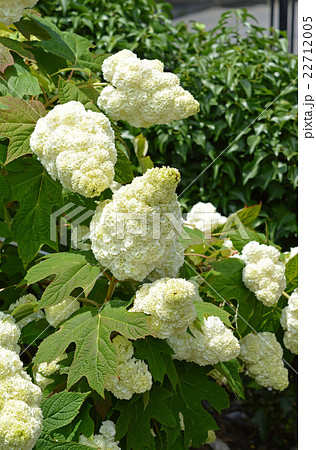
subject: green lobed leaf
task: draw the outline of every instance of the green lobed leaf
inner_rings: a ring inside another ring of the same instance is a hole
[[[116,145],[117,153],[117,161],[115,165],[115,175],[114,179],[116,182],[124,184],[129,183],[132,181],[134,177],[130,161],[123,150]]]
[[[207,401],[209,405],[218,412],[229,406],[229,397],[225,390],[220,386],[206,378],[210,368],[206,366],[202,367],[195,364],[182,364],[177,361],[176,366],[179,378],[179,384],[177,390],[167,403],[172,410],[175,417],[179,418],[179,413],[182,412],[185,430],[184,431],[184,448],[188,448],[189,446],[198,447],[204,443],[208,435],[208,431],[218,429],[217,424],[210,414],[202,405],[202,401]],[[177,427],[180,434],[180,422]]]
[[[25,96],[30,95],[37,96],[42,93],[37,77],[33,75],[29,67],[23,60],[20,56],[16,55],[15,58],[15,63],[6,69],[4,73],[0,78],[0,91],[2,95],[7,96],[17,97],[22,99]]]
[[[135,341],[134,346],[136,349],[134,356],[137,358],[147,361],[149,368],[154,380],[163,383],[164,377],[166,374],[174,386],[177,384],[177,377],[173,361],[171,355],[174,353],[172,349],[164,340],[156,339],[150,336],[145,339]],[[168,360],[167,365],[166,360]]]
[[[47,320],[42,319],[37,321],[33,321],[25,325],[21,330],[21,339],[20,337],[22,343],[28,345],[26,346],[33,345],[38,345],[38,340],[42,341],[42,340],[48,336],[54,331],[53,327],[48,326]]]
[[[291,292],[298,286],[298,254],[297,254],[289,260],[286,265],[285,272],[287,287],[286,286],[286,291],[290,293]]]
[[[236,358],[227,362],[221,362],[213,366],[218,371],[224,376],[225,376],[229,385],[236,396],[241,398],[245,400],[244,392],[242,383],[239,372],[241,367],[239,362]]]
[[[203,288],[207,293],[210,296],[221,302],[225,301],[234,300],[238,300],[238,311],[234,307],[228,304],[228,308],[230,309],[232,314],[237,313],[237,328],[240,333],[243,333],[247,330],[250,319],[258,308],[258,301],[250,290],[246,288],[242,280],[242,271],[244,266],[244,262],[237,258],[229,258],[222,261],[216,261],[211,265],[218,274],[217,275],[212,272],[207,273],[205,277],[207,284]]]
[[[10,240],[13,236],[12,232],[11,231],[4,222],[0,221],[0,236],[3,238],[10,238]]]
[[[227,326],[231,327],[231,324],[229,319],[230,313],[229,313],[223,309],[211,303],[202,301],[195,301],[194,304],[197,314],[198,319],[202,322],[204,317],[212,316],[216,316],[220,318],[222,322],[226,324]]]
[[[126,450],[145,449],[155,450],[154,436],[151,433],[151,420],[154,419],[166,426],[172,427],[176,425],[176,420],[172,412],[166,404],[166,400],[170,398],[172,394],[162,387],[155,385],[150,391],[143,396],[136,396],[130,401],[118,401],[113,408],[121,413],[116,422],[116,438],[120,440],[126,435]]]
[[[38,308],[50,306],[61,302],[65,297],[69,296],[75,287],[81,287],[84,291],[86,295],[91,291],[100,273],[100,268],[92,265],[88,262],[86,256],[79,253],[64,253],[53,254],[46,257],[38,264],[30,268],[26,275],[25,280],[29,285],[37,282],[51,275],[56,275],[56,277],[45,290],[38,304]]]
[[[85,400],[89,394],[89,392],[85,393],[72,392],[62,391],[64,392],[57,393],[48,398],[44,399],[41,405],[42,410],[44,419],[43,420],[43,427],[45,431],[49,431],[57,429],[66,425],[72,422],[79,412],[79,410]]]
[[[70,47],[73,52],[75,56],[74,66],[87,68],[93,71],[93,72],[97,72],[101,70],[101,64],[105,58],[106,54],[99,55],[95,55],[89,51],[95,46],[88,40],[84,37],[79,35],[72,32],[64,32],[63,35],[63,39],[66,44]]]
[[[9,195],[9,189],[5,178],[1,175],[0,176],[0,205],[2,204],[3,200],[7,198]]]
[[[24,163],[24,171],[16,173],[11,173],[6,177],[10,191],[10,201],[19,201],[20,205],[17,213],[14,217],[12,225],[12,232],[18,245],[19,254],[23,262],[27,264],[33,259],[43,245],[47,244],[56,249],[57,247],[57,242],[52,241],[50,237],[51,219],[52,207],[61,201],[61,189],[59,183],[55,181],[50,177],[41,164],[34,159],[27,159]]]
[[[17,54],[23,58],[28,60],[35,61],[34,55],[30,52],[28,46],[28,42],[20,42],[16,40],[8,38],[9,37],[0,37],[0,43],[1,45],[6,47],[9,51],[12,51]]]
[[[257,205],[255,205],[247,207],[244,208],[236,212],[236,213],[242,224],[246,227],[252,225],[257,218],[261,210],[261,204]],[[228,220],[229,221],[231,216],[230,216]]]
[[[228,258],[224,260],[213,262],[211,267],[218,273],[208,272],[204,277],[207,283],[205,289],[209,294],[212,297],[220,301],[226,300],[239,299],[248,295],[249,291],[245,286],[242,280],[242,271],[245,264],[243,261],[237,258]]]
[[[39,27],[39,32],[35,35],[41,35],[42,41],[36,41],[32,42],[31,46],[35,47],[39,47],[44,49],[48,52],[75,63],[76,58],[74,53],[64,40],[64,34],[48,19],[36,16],[31,14],[26,14],[31,20],[34,23]],[[45,40],[44,41],[43,34],[49,35],[49,39]]]
[[[58,92],[61,105],[70,101],[79,101],[84,105],[86,109],[90,109],[96,112],[100,112],[100,111],[90,98],[80,89],[74,84],[70,81],[63,80],[62,78],[59,78],[58,87]]]
[[[0,72],[2,72],[3,73],[7,67],[11,66],[14,64],[14,60],[8,48],[6,47],[0,42]]]
[[[245,227],[241,228],[239,228],[230,232],[229,233],[227,237],[229,237],[233,243],[233,246],[240,252],[241,252],[244,246],[251,241],[256,241],[260,243],[261,244],[267,244],[267,240],[265,236],[263,234],[255,232],[255,231],[249,228]],[[222,233],[225,233],[224,229]]]
[[[46,115],[46,111],[44,106],[41,102],[33,100],[27,102],[19,98],[7,97],[0,97],[0,135],[9,138],[10,141],[7,154],[6,164],[26,154],[32,153],[29,144],[30,135],[31,135],[39,118]]]
[[[65,351],[72,342],[76,343],[76,348],[73,361],[69,371],[67,384],[69,388],[83,377],[86,377],[91,388],[95,390],[104,398],[105,379],[107,375],[117,375],[117,352],[110,338],[113,331],[117,332],[129,339],[140,339],[152,333],[148,323],[148,316],[142,313],[134,313],[129,312],[123,307],[113,307],[112,303],[107,303],[101,311],[95,308],[91,308],[85,307],[76,312],[71,318],[62,324],[59,330],[47,338],[40,345],[35,360],[35,365],[44,362],[50,362]]]

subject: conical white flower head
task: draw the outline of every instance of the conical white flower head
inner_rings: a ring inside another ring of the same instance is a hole
[[[55,106],[45,117],[39,119],[30,139],[30,147],[53,179],[59,179],[63,186],[70,191],[79,193],[87,197],[96,197],[113,183],[114,175],[114,167],[117,157],[114,141],[114,132],[108,119],[101,113],[86,110],[80,102],[72,101],[64,104]]]
[[[182,229],[182,222],[180,206],[175,190],[180,178],[178,170],[168,167],[149,169],[143,176],[137,177],[129,185],[121,187],[113,196],[112,200],[99,203],[90,225],[90,237],[94,255],[101,264],[109,269],[116,278],[120,280],[133,279],[141,282],[145,277],[155,279],[161,272],[166,276],[175,277],[180,267],[183,263],[183,248],[179,249],[174,223]]]
[[[174,359],[185,360],[189,362],[194,362],[201,366],[228,361],[239,356],[240,348],[238,341],[234,336],[232,330],[226,327],[219,317],[213,316],[209,316],[208,318],[204,318],[204,322],[201,327],[203,332],[202,334],[195,326],[191,326],[190,329],[194,337],[186,332],[174,337],[169,338],[167,341],[175,352]]]
[[[15,320],[7,314],[0,311],[0,347],[1,347],[18,352],[19,350],[17,343],[20,337],[21,332],[19,327],[15,324]]]
[[[242,259],[246,264],[243,270],[243,281],[248,289],[255,293],[257,299],[267,306],[272,306],[277,302],[286,286],[285,270],[285,266],[280,260],[279,262],[280,252],[274,247],[261,244],[255,241],[251,241],[243,248],[242,253],[238,257]]]
[[[143,393],[150,389],[152,385],[152,377],[145,362],[132,357],[134,351],[133,348],[132,343],[122,336],[117,336],[112,340],[117,350],[117,376],[112,375],[108,375],[105,381],[105,388],[110,391],[119,399],[130,399],[134,393]]]
[[[271,387],[278,390],[284,390],[288,385],[288,372],[283,363],[283,351],[274,334],[269,332],[262,332],[257,334],[250,333],[240,341],[240,357],[245,363],[250,376],[252,376],[257,382],[259,384],[265,387]]]
[[[143,312],[150,315],[149,322],[155,335],[159,338],[164,339],[184,332],[187,328],[197,317],[193,302],[200,299],[196,286],[191,282],[184,279],[174,278],[163,278],[151,284],[143,284],[136,293],[133,307],[130,311],[139,312]]]
[[[154,124],[166,124],[176,120],[183,119],[199,112],[199,104],[188,91],[183,89],[177,76],[171,73],[163,72],[164,66],[162,62],[158,60],[139,59],[131,50],[122,50],[104,61],[102,67],[104,77],[110,84],[104,88],[98,100],[98,106],[102,109],[114,120],[125,120],[131,125],[137,127],[148,127]]]

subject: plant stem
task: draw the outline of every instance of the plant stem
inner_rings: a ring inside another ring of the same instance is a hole
[[[74,69],[72,69],[68,78],[68,81],[70,81],[74,72]]]
[[[58,100],[59,96],[60,95],[55,95],[55,96],[51,98],[51,99],[46,102],[44,106],[47,107],[49,106],[57,100]]]
[[[287,294],[287,293],[283,291],[282,294],[282,295],[288,299],[291,297]]]
[[[109,274],[108,276],[108,273],[104,270],[102,270],[103,276],[104,274],[106,278],[110,281],[111,281],[111,278]]]
[[[185,256],[197,256],[209,259],[213,258],[212,257],[196,253],[184,253]]]
[[[101,305],[94,301],[86,298],[77,298],[77,300],[82,302],[85,303],[89,303],[99,308]]]
[[[104,304],[111,300],[112,297],[116,287],[117,281],[114,276],[112,276],[109,284],[107,292],[106,297]]]

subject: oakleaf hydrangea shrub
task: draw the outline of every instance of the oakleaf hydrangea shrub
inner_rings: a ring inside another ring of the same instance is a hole
[[[163,70],[164,61],[133,53],[127,48],[111,54],[96,54],[87,38],[66,31],[61,31],[46,18],[28,11],[21,20],[4,30],[10,37],[0,38],[3,55],[0,65],[6,90],[0,101],[1,270],[0,275],[0,449],[45,450],[56,447],[82,450],[86,448],[140,450],[155,448],[170,450],[197,447],[214,440],[218,426],[215,415],[228,408],[231,400],[245,398],[244,385],[281,392],[291,389],[291,377],[298,347],[297,251],[285,252],[271,238],[255,229],[262,205],[247,206],[228,215],[210,199],[192,197],[188,217],[184,218],[179,200],[181,171],[168,162],[156,166],[146,152],[152,142],[138,135],[135,156],[131,155],[129,122],[158,131],[152,124],[189,124],[204,106],[187,87],[188,79]],[[15,84],[13,72],[24,68],[24,83]],[[115,88],[121,96],[115,115],[111,96]],[[146,94],[152,102],[143,116],[141,95]]]
[[[181,202],[188,212],[191,205],[200,202],[212,202],[225,216],[244,206],[257,204],[261,202],[268,206],[259,216],[257,224],[267,222],[271,238],[286,247],[297,245],[297,80],[297,56],[289,53],[285,35],[276,30],[262,29],[244,9],[225,13],[214,30],[207,30],[203,24],[194,23],[190,26],[181,22],[175,25],[172,21],[172,8],[170,4],[151,0],[100,1],[92,0],[90,9],[83,0],[74,3],[51,0],[37,6],[65,31],[72,29],[89,37],[101,52],[107,51],[113,53],[127,49],[133,51],[138,57],[163,60],[166,71],[173,72],[180,78],[182,87],[190,92],[200,104],[200,112],[186,120],[142,130],[150,142],[149,154],[156,164],[167,164],[179,169],[182,177],[181,190],[187,188],[181,196]],[[190,186],[191,182],[212,162],[211,167]],[[273,103],[256,121],[252,123],[272,101]],[[133,136],[139,133],[139,129],[131,129]]]

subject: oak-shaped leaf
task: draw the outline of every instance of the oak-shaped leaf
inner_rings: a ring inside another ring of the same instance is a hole
[[[129,401],[118,401],[113,409],[120,411],[120,415],[116,423],[116,438],[119,439],[126,435],[126,450],[131,450],[140,449],[144,450],[148,449],[152,450],[156,449],[153,435],[151,432],[151,420],[153,419],[166,426],[172,427],[176,427],[176,420],[172,412],[167,406],[166,401],[172,394],[162,387],[154,385],[151,391],[146,393],[142,396],[135,396]]]
[[[122,145],[117,141],[116,140],[117,157],[117,161],[115,165],[115,175],[114,180],[119,183],[123,184],[130,183],[133,179],[134,177],[130,160],[120,146]]]
[[[187,448],[190,446],[197,447],[201,446],[206,439],[209,431],[219,429],[211,414],[213,407],[218,413],[229,406],[229,398],[224,388],[207,378],[207,374],[211,369],[207,366],[202,367],[195,364],[184,364],[180,362],[176,362],[176,367],[179,379],[177,389],[168,400],[167,404],[173,412],[174,417],[178,417],[181,412],[184,426],[183,441],[183,448]],[[180,421],[177,421],[176,430],[172,428],[172,424],[162,427],[167,434],[167,441],[169,433],[174,438],[181,430]],[[173,449],[172,444],[170,442],[168,448]]]
[[[24,163],[24,171],[15,173],[11,172],[6,178],[10,191],[10,201],[18,201],[20,205],[17,213],[14,217],[11,230],[18,245],[19,254],[23,262],[27,265],[36,255],[42,246],[46,244],[57,250],[57,242],[50,238],[52,206],[60,204],[61,200],[61,188],[59,183],[51,178],[40,163],[34,159],[29,158]]]
[[[0,135],[9,139],[10,141],[8,148],[7,155],[6,164],[26,154],[32,153],[29,144],[29,140],[38,119],[46,115],[46,111],[44,106],[41,102],[34,100],[27,102],[23,99],[12,97],[0,97]]]
[[[79,101],[84,105],[86,109],[89,109],[95,112],[101,112],[93,102],[93,99],[88,97],[82,90],[73,83],[71,81],[67,81],[60,78],[58,84],[58,92],[61,105],[62,104],[67,103],[71,101]],[[96,90],[91,86],[90,92],[94,94],[98,94]]]
[[[11,66],[14,64],[14,60],[8,48],[6,47],[0,42],[0,72],[3,73],[7,67]]]
[[[226,306],[232,315],[237,314],[237,328],[242,334],[247,329],[249,320],[254,313],[258,305],[258,301],[253,294],[244,284],[242,280],[242,273],[244,265],[245,265],[243,261],[237,258],[228,258],[224,260],[212,263],[212,267],[215,271],[209,272],[205,275],[206,285],[202,288],[207,294],[209,296],[220,302],[227,301]],[[232,306],[229,302],[231,300],[238,300],[238,309]]]
[[[198,319],[202,322],[204,317],[212,316],[216,316],[220,318],[223,323],[230,327],[231,325],[229,318],[230,314],[224,309],[217,306],[211,303],[203,301],[203,302],[199,301],[195,301],[194,304],[197,314]]]
[[[171,356],[174,352],[170,346],[163,340],[149,337],[144,340],[139,340],[134,343],[135,350],[134,357],[144,360],[148,363],[149,368],[154,380],[163,383],[164,377],[166,374],[175,388],[177,381],[177,376],[173,360]]]
[[[67,383],[68,389],[83,377],[86,377],[90,387],[104,397],[105,380],[108,375],[117,375],[117,354],[116,349],[111,340],[111,334],[115,331],[129,339],[140,339],[152,333],[148,323],[148,316],[142,313],[128,312],[124,306],[114,306],[109,302],[100,311],[96,308],[85,307],[76,312],[71,318],[63,323],[58,331],[48,337],[40,345],[35,360],[35,365],[44,362],[51,362],[64,352],[71,343],[75,343],[76,347],[73,360],[69,369]]]
[[[25,280],[29,286],[52,275],[57,275],[45,290],[38,304],[38,308],[48,307],[61,302],[77,287],[81,287],[86,295],[91,291],[100,273],[100,268],[89,263],[86,256],[79,253],[69,253],[65,252],[46,256],[39,264],[32,266],[25,276]]]
[[[30,44],[34,47],[39,47],[44,49],[48,52],[58,56],[67,60],[71,62],[75,62],[76,58],[74,53],[65,41],[64,37],[64,33],[60,31],[56,25],[52,23],[49,19],[36,16],[32,14],[27,14],[27,17],[33,22],[32,25],[35,25],[34,30],[38,31],[33,32],[36,36],[40,37],[41,41],[35,41]]]

